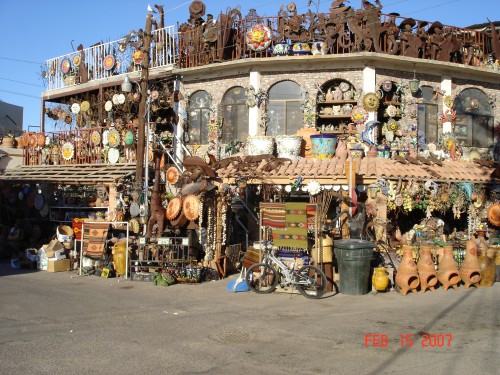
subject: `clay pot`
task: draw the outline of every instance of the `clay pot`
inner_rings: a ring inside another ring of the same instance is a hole
[[[459,273],[461,278],[464,283],[466,290],[472,285],[477,287],[480,280],[481,276],[479,265],[477,257],[477,252],[475,240],[470,240],[466,242],[466,251],[464,260],[461,268]]]
[[[340,140],[339,138],[337,145],[335,153],[335,156],[340,159],[341,162],[344,162],[347,158],[348,152],[347,147],[344,140]]]
[[[479,283],[479,287],[492,287],[496,279],[496,269],[495,260],[487,255],[488,247],[486,243],[480,242],[479,248],[480,254],[478,257],[478,264],[481,275],[481,278]]]
[[[386,271],[384,267],[379,267],[374,269],[374,273],[372,277],[372,284],[375,289],[376,290],[380,292],[386,291],[389,284],[389,278]]]
[[[421,291],[424,292],[428,289],[434,292],[435,288],[434,288],[438,281],[437,274],[431,254],[431,247],[426,245],[422,245],[420,249],[420,258],[417,264],[417,268],[421,284]]]
[[[449,245],[443,247],[443,255],[439,263],[439,268],[437,273],[439,281],[443,287],[445,291],[451,287],[457,289],[460,279],[458,265],[453,256],[453,246]]]
[[[403,247],[403,256],[399,267],[397,273],[395,282],[399,286],[401,294],[406,295],[410,290],[415,294],[420,283],[417,271],[417,267],[413,259],[413,250],[411,246],[405,245]]]

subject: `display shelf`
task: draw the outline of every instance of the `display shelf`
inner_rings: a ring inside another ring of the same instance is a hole
[[[318,105],[329,104],[357,104],[357,100],[351,99],[353,100],[327,100],[318,102]]]
[[[102,207],[98,207],[80,206],[49,206],[49,208],[54,209],[66,209],[70,210],[72,209],[76,210],[85,209],[91,209],[89,210],[96,209],[101,209],[106,210],[109,208],[106,206]]]
[[[350,115],[341,114],[339,115],[318,115],[319,118],[326,119],[348,119],[352,116]]]

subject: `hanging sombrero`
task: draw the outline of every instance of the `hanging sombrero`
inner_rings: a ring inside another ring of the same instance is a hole
[[[176,184],[179,178],[179,170],[175,167],[173,166],[167,169],[166,176],[167,181],[171,184]]]
[[[189,195],[184,198],[183,203],[183,212],[187,219],[192,221],[197,219],[199,216],[200,202],[198,198],[194,195]]]
[[[493,204],[489,207],[487,216],[490,223],[495,226],[500,227],[500,203],[497,203]]]
[[[174,220],[180,214],[182,207],[182,198],[180,197],[175,197],[169,201],[166,211],[166,217],[170,220]]]

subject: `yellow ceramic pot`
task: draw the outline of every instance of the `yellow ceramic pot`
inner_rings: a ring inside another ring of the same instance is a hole
[[[374,273],[372,277],[372,284],[374,288],[378,291],[382,292],[387,290],[389,283],[389,279],[386,271],[384,267],[379,267],[374,269]]]

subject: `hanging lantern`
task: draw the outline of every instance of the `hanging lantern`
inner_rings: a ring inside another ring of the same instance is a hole
[[[419,91],[420,87],[420,81],[414,77],[413,79],[409,80],[409,87],[412,94],[416,94]]]

